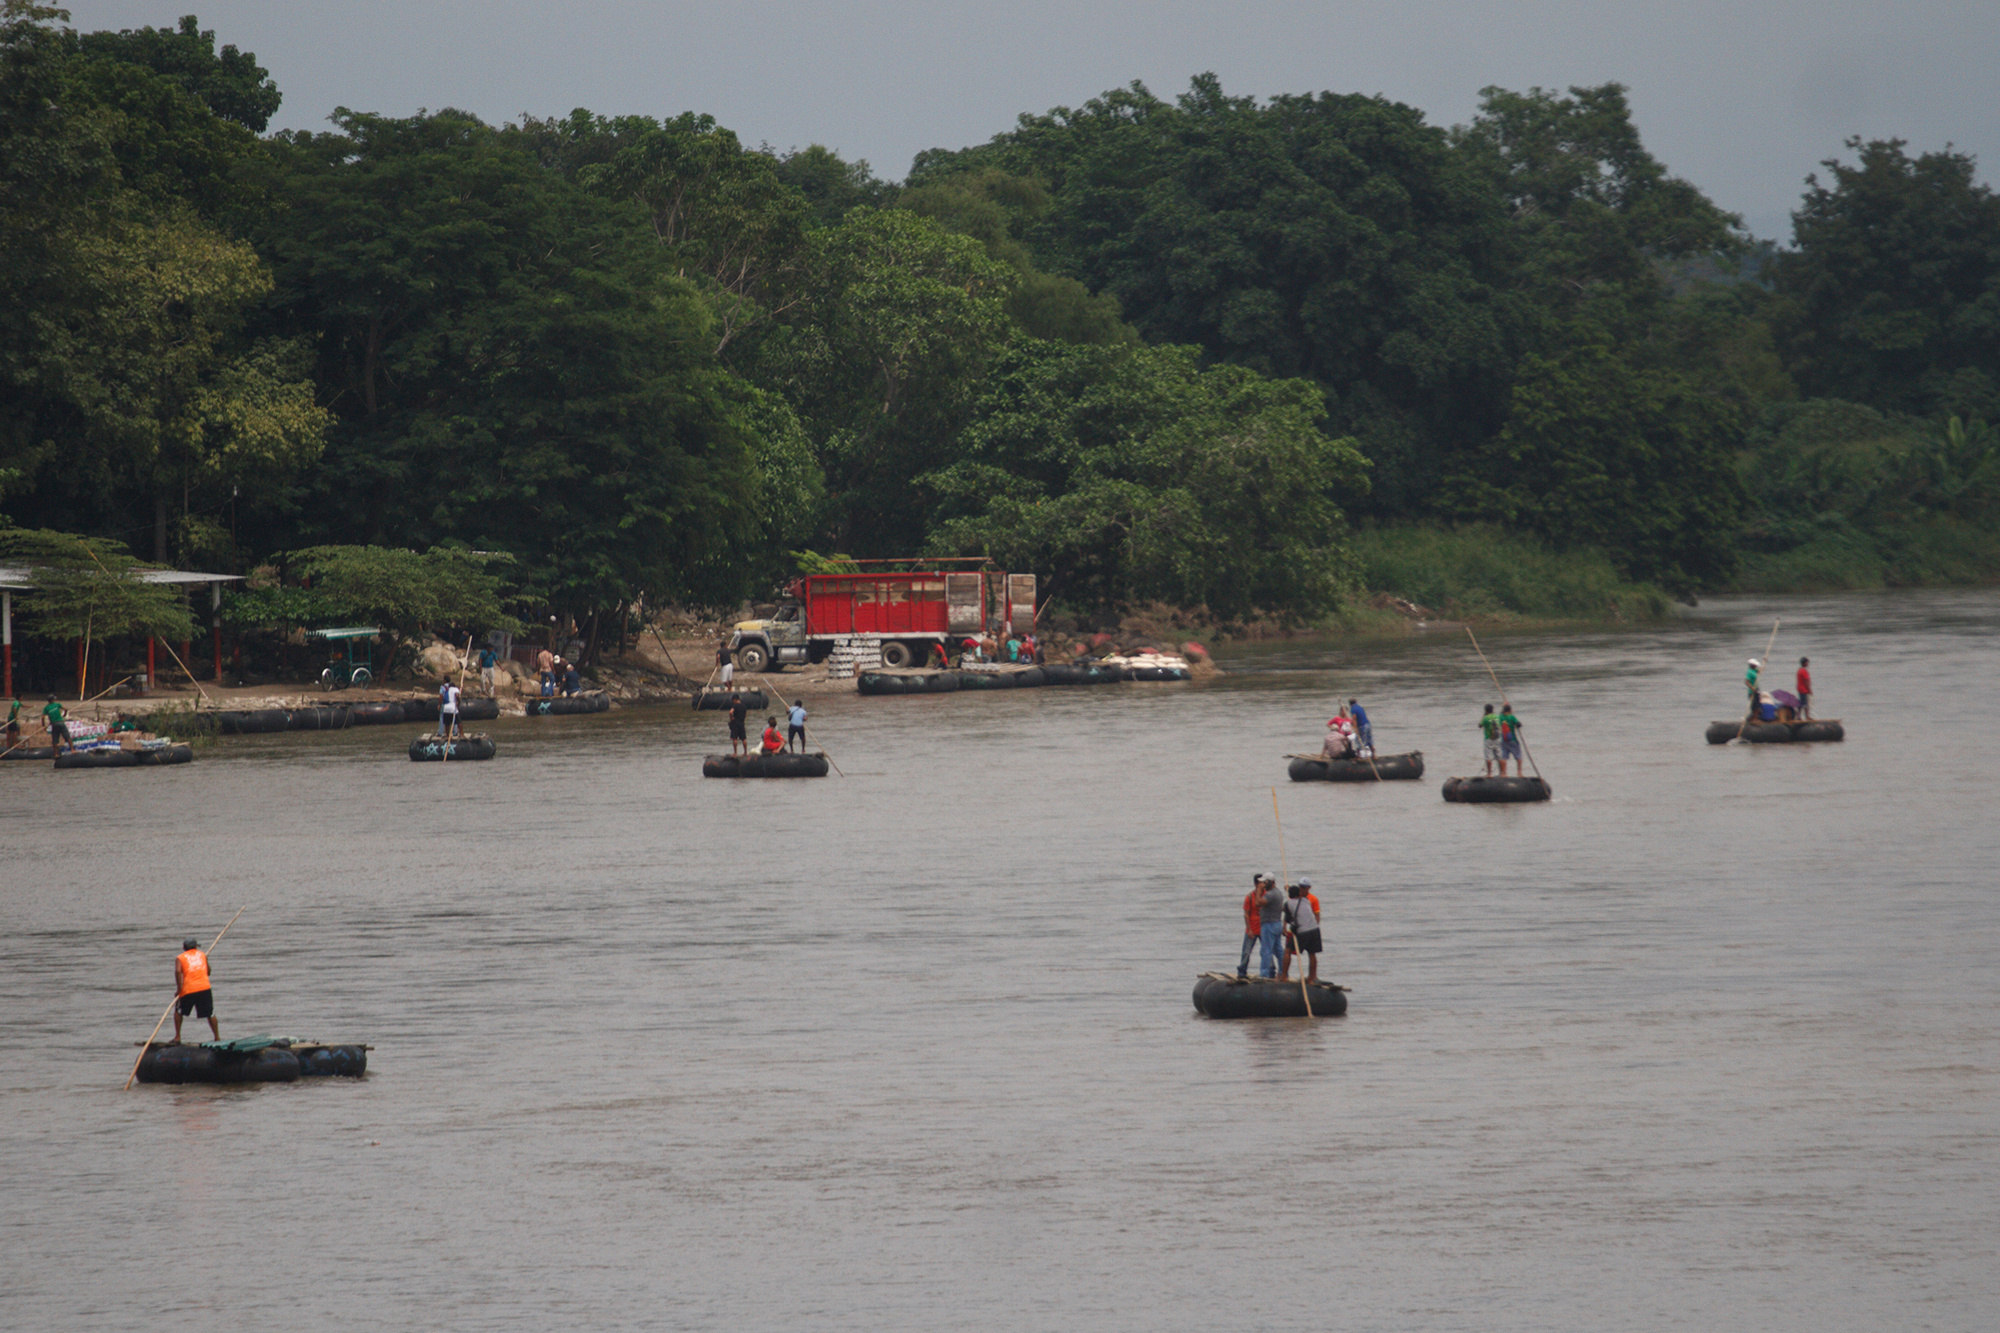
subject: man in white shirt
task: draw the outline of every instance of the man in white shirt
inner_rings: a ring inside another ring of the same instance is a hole
[[[440,695],[441,699],[439,718],[439,736],[446,737],[461,734],[458,723],[460,691],[458,685],[447,679],[441,687]]]

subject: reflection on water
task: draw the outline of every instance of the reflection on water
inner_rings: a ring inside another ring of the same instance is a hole
[[[177,1307],[259,1327],[815,1326],[1536,1328],[1986,1326],[1995,1312],[1996,1140],[1993,711],[1993,593],[1717,603],[1668,628],[1485,639],[1557,799],[1541,808],[1447,807],[1437,785],[1479,766],[1475,716],[1494,691],[1462,637],[1241,649],[1219,683],[821,702],[814,719],[852,777],[800,782],[703,782],[699,755],[721,747],[721,721],[674,708],[492,724],[502,755],[490,764],[411,765],[401,729],[233,739],[190,768],[123,773],[0,772],[13,854],[0,906],[12,964],[0,978],[13,1035],[0,1071],[0,1296],[12,1327],[149,1328]],[[118,1089],[138,1039],[164,1003],[180,935],[212,933],[244,901],[252,904],[213,960],[224,1035],[269,1031],[374,1042],[369,1079],[259,1089]],[[1248,872],[1279,869],[1271,785],[1277,784],[1290,875],[1311,874],[1327,913],[1326,975],[1355,987],[1346,1020],[1229,1025],[1195,1017],[1187,997],[1197,970],[1234,965]],[[1760,649],[1779,610],[1778,662],[1812,654],[1822,713],[1847,720],[1844,746],[1708,748],[1704,724],[1735,714],[1741,658]],[[1425,781],[1349,788],[1285,783],[1283,753],[1315,746],[1334,704],[1352,693],[1368,705],[1383,749],[1425,751]]]

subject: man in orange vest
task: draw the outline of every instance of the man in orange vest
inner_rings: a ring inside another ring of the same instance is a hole
[[[218,1024],[213,1012],[213,1002],[208,959],[195,938],[189,937],[184,940],[183,952],[176,958],[175,969],[178,1002],[174,1017],[175,1026],[174,1041],[180,1041],[183,1016],[191,1012],[208,1022],[216,1040],[220,1040]]]

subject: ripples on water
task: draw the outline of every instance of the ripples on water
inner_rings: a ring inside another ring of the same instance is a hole
[[[1996,985],[1993,593],[1719,603],[1668,629],[1492,638],[1486,643],[1557,797],[1548,807],[1447,807],[1437,784],[1478,767],[1474,717],[1494,693],[1462,638],[1240,650],[1217,684],[819,702],[814,719],[850,777],[798,783],[703,782],[697,766],[722,723],[675,708],[499,723],[493,764],[410,765],[398,728],[229,741],[191,768],[143,773],[0,772],[7,838],[0,997],[11,1020],[0,1084],[0,1324],[23,1328],[291,1327],[1702,1328],[1989,1328],[2000,1313]],[[374,1042],[370,1078],[244,1090],[117,1087],[166,993],[180,935],[208,936],[244,901],[252,905],[214,958],[224,1035],[271,1031]],[[1346,1020],[1227,1025],[1198,1019],[1187,1000],[1195,971],[1234,963],[1249,872],[1279,867],[1269,787],[1277,782],[1289,872],[1313,876],[1328,916],[1328,974],[1356,988]],[[1843,746],[1709,748],[1702,727],[1738,709],[1741,660],[1762,648],[1773,608],[1785,615],[1776,660],[1812,654],[1822,713],[1847,719]],[[1285,783],[1282,752],[1313,748],[1336,700],[1364,699],[1384,750],[1424,749],[1424,782],[1348,788]]]

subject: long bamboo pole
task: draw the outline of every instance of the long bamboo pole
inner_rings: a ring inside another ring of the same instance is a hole
[[[140,1054],[120,1091],[128,1090],[147,1051],[151,1046],[160,1029],[179,1001],[180,997],[178,992],[170,1002],[141,1049]],[[245,903],[215,937],[206,952],[211,957],[216,946],[228,930],[247,908]]]
[[[1507,693],[1499,682],[1469,625],[1465,627],[1472,643],[1503,701],[1504,705],[1507,701]],[[1542,775],[1523,734],[1517,730],[1516,735],[1521,741],[1522,747],[1530,765],[1535,769],[1538,781],[1542,780]],[[1505,777],[1503,760],[1501,777]]]
[[[836,773],[844,778],[844,771],[840,769],[830,752],[822,746],[822,753],[825,753]],[[790,705],[785,699],[781,692],[776,689],[775,685],[770,685],[771,693],[777,697],[788,713]],[[808,743],[813,743],[810,728],[802,728]]]
[[[1288,866],[1284,845],[1281,817],[1276,793],[1277,789],[1274,784],[1270,790],[1280,852],[1281,874],[1281,885],[1288,893],[1290,888]],[[1306,974],[1303,967],[1300,976],[1301,993],[1307,1016],[1315,1016],[1311,1010],[1310,995],[1306,980]],[[1292,935],[1288,927],[1285,934]],[[1296,943],[1296,936],[1292,936],[1293,943]]]

